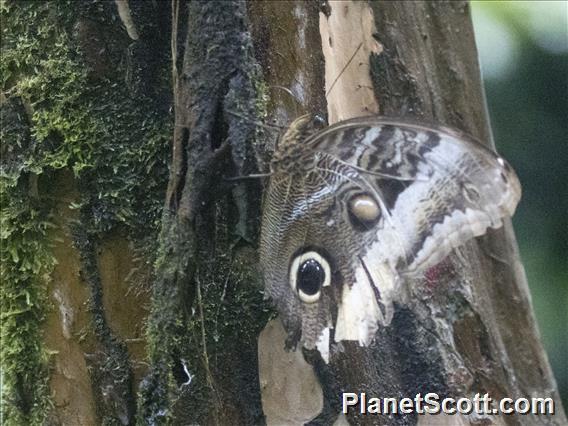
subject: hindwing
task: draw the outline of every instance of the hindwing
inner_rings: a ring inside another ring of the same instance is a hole
[[[261,239],[261,260],[264,270],[267,294],[274,299],[283,317],[285,326],[309,348],[318,347],[322,353],[332,335],[335,340],[358,340],[362,345],[370,342],[379,323],[388,324],[392,315],[392,302],[401,276],[420,273],[439,262],[454,249],[474,237],[484,234],[488,227],[501,227],[503,218],[513,214],[521,193],[519,181],[511,167],[500,156],[471,138],[454,131],[376,117],[367,117],[340,122],[303,140],[285,140],[272,165],[272,175],[265,202]],[[295,129],[293,134],[303,134]],[[328,281],[321,281],[328,274]]]

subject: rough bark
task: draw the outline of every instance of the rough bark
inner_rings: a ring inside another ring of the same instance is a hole
[[[2,253],[14,282],[3,288],[3,335],[14,342],[3,361],[8,393],[3,402],[8,424],[73,424],[162,424],[263,424],[268,405],[258,377],[257,338],[271,313],[262,298],[256,251],[261,184],[250,180],[230,182],[225,178],[265,170],[275,135],[261,132],[255,123],[268,111],[268,120],[284,125],[300,113],[328,111],[332,120],[372,112],[453,126],[491,144],[468,7],[466,2],[370,2],[307,2],[301,1],[117,2],[58,4],[54,11],[31,1],[10,9],[22,37],[31,23],[57,29],[51,36],[65,52],[45,52],[61,74],[43,76],[44,63],[18,68],[2,90],[3,119],[10,116],[9,146],[1,161],[11,180],[2,196],[11,205],[10,229],[25,235],[30,244],[17,246],[19,256]],[[396,397],[428,392],[457,396],[488,392],[494,397],[553,396],[558,413],[554,418],[506,417],[499,420],[507,424],[566,424],[566,420],[535,325],[529,296],[510,223],[471,243],[429,273],[423,282],[408,283],[408,299],[398,306],[392,327],[379,331],[375,344],[369,349],[346,343],[344,353],[325,366],[313,353],[293,353],[310,361],[316,374],[303,383],[318,398],[306,411],[324,409],[311,424],[331,424],[338,418],[341,391]],[[351,22],[354,44],[334,43],[334,60],[325,49],[319,25],[341,32],[332,22],[338,13],[347,24],[356,9],[373,21]],[[167,124],[170,105],[174,112],[173,153],[165,204],[162,200],[167,143],[154,133],[171,132]],[[416,424],[416,417],[363,417],[351,412],[345,420],[353,424]],[[269,340],[276,357],[282,357],[283,336],[276,331]],[[159,242],[152,207],[164,204]],[[173,102],[169,96],[169,50],[173,56]],[[361,104],[346,92],[365,89]],[[18,88],[18,77],[38,77]],[[72,91],[59,80],[80,81]],[[365,81],[349,64],[366,71]],[[284,392],[270,397],[277,407]],[[465,424],[482,424],[482,419],[465,419]],[[44,54],[41,48],[25,57]],[[39,270],[24,265],[42,263]],[[32,82],[48,82],[34,89]]]
[[[504,416],[492,420],[509,424],[564,424],[566,420],[546,356],[541,345],[531,305],[529,292],[511,225],[508,220],[505,226],[467,244],[426,273],[423,280],[406,283],[407,301],[398,305],[392,325],[379,331],[372,347],[363,348],[351,343],[344,343],[345,351],[326,365],[310,354],[324,390],[326,408],[312,424],[327,424],[337,417],[341,392],[365,392],[369,395],[399,397],[435,392],[442,396],[460,397],[488,393],[494,398],[543,396],[555,398],[557,412],[555,416]],[[357,73],[368,64],[372,79],[372,91],[381,114],[393,117],[408,117],[427,123],[436,123],[462,130],[489,145],[493,145],[484,99],[468,2],[369,2],[325,2],[322,6],[322,46],[336,50],[326,58],[325,71],[316,53],[310,58],[321,71],[312,73],[315,82],[326,74],[328,110],[334,120],[365,114],[371,102],[352,98],[350,94],[360,89]],[[354,424],[404,424],[427,423],[433,419],[402,415],[396,417],[362,416],[351,410],[347,419]],[[350,38],[358,39],[359,35],[344,33],[346,27],[365,29],[367,25],[364,17],[370,10],[374,19],[373,39],[354,44]],[[371,46],[374,41],[380,44],[368,58],[352,60],[362,44]],[[447,421],[477,424],[483,419],[455,417]],[[263,52],[282,53],[276,41],[273,46],[264,46]],[[287,6],[298,17],[301,5],[291,1]],[[282,33],[298,33],[298,29],[281,28],[281,24],[274,27]],[[302,63],[297,69],[298,74],[310,66]],[[347,81],[346,85],[337,84],[337,78]],[[264,65],[277,59],[261,59]],[[302,45],[298,39],[290,38],[298,46]],[[292,55],[287,64],[296,64]],[[271,4],[264,3],[264,8],[273,9]],[[262,23],[264,16],[253,18]],[[273,71],[265,68],[269,77]],[[338,58],[346,67],[337,64]],[[369,7],[367,13],[359,10]]]
[[[256,239],[259,211],[259,183],[252,181],[229,184],[225,178],[249,174],[255,171],[255,154],[262,148],[253,146],[256,128],[253,122],[257,112],[258,69],[255,65],[244,2],[173,2],[173,29],[175,124],[172,166],[163,219],[160,255],[153,297],[153,309],[149,324],[149,348],[151,371],[144,381],[139,410],[141,422],[163,422],[167,417],[176,423],[253,424],[262,422],[256,352],[256,337],[265,317],[255,265],[256,254],[251,243]]]
[[[160,30],[169,27],[169,8],[164,11],[151,2],[131,4],[128,12],[137,25],[139,38],[133,41],[123,27],[114,2],[7,2],[2,4],[2,180],[1,184],[2,206],[2,421],[8,424],[133,424],[137,387],[145,370],[144,323],[148,313],[149,289],[156,214],[163,202],[164,187],[167,182],[167,143],[171,133],[168,116],[169,90],[160,75],[170,67],[167,58],[168,34]],[[5,257],[6,247],[18,256]],[[13,128],[19,121],[26,125]]]

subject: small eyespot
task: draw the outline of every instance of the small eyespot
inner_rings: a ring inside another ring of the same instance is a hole
[[[478,203],[480,199],[480,194],[476,187],[470,184],[465,183],[462,188],[462,192],[466,200],[467,200],[471,203]]]
[[[348,210],[352,224],[355,225],[358,230],[368,230],[376,224],[380,218],[381,211],[379,206],[375,199],[369,195],[364,193],[360,193],[352,196],[348,202]]]
[[[497,161],[502,168],[503,170],[501,173],[501,177],[504,182],[508,184],[508,179],[507,175],[511,173],[511,168],[507,161],[506,161],[501,157],[497,157]]]
[[[292,288],[298,295],[300,299],[305,303],[315,303],[321,296],[321,291],[322,287],[329,286],[331,278],[331,271],[328,261],[315,251],[309,251],[295,257],[290,268],[290,283]]]

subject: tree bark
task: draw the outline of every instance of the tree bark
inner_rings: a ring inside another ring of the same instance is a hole
[[[254,181],[228,184],[225,178],[250,174],[255,171],[256,155],[262,148],[254,145],[257,90],[260,81],[253,54],[244,2],[181,2],[173,1],[173,43],[175,121],[173,159],[162,225],[161,245],[148,334],[151,369],[143,384],[139,412],[140,421],[152,424],[170,419],[175,423],[254,424],[262,422],[256,351],[256,337],[265,320],[266,312],[261,303],[260,284],[256,273],[254,244],[258,227],[260,187]]]
[[[170,11],[152,2],[123,3],[138,29],[138,38],[134,41],[123,26],[114,2],[43,2],[9,1],[2,4],[2,183],[0,190],[2,197],[2,351],[1,422],[10,425],[33,424],[134,424],[137,385],[147,370],[144,330],[150,296],[149,288],[157,228],[155,224],[167,182],[168,141],[172,132],[168,114],[170,87],[163,84],[162,74],[170,70],[167,49]]]
[[[488,393],[494,398],[551,397],[555,400],[556,416],[504,416],[491,418],[495,422],[509,424],[564,424],[566,419],[551,371],[538,334],[527,284],[510,221],[506,221],[504,227],[466,244],[426,274],[424,279],[406,284],[407,299],[397,307],[392,326],[379,330],[373,346],[366,348],[344,341],[345,351],[327,365],[308,352],[323,387],[324,409],[312,424],[329,424],[338,417],[341,392],[362,392],[374,396],[406,397],[431,392],[456,398]],[[323,2],[320,12],[321,45],[325,56],[325,67],[316,52],[303,57],[313,65],[298,60],[293,52],[312,42],[289,34],[306,34],[310,17],[301,2],[274,5],[270,2],[254,5],[252,19],[257,29],[256,38],[267,56],[260,59],[268,80],[275,74],[273,62],[288,63],[287,74],[299,75],[305,87],[319,86],[324,75],[330,122],[375,112],[391,117],[404,117],[459,129],[493,147],[468,2],[354,2]],[[401,415],[396,417],[364,416],[353,410],[347,416],[351,424],[429,424],[437,419]],[[302,17],[294,30],[284,26],[287,21],[276,17],[287,7],[289,15]],[[479,424],[480,419],[456,416],[448,419],[449,424]],[[307,112],[321,101],[302,98],[303,92],[298,96]],[[290,54],[286,61],[279,45],[283,38],[288,41]],[[278,19],[278,24],[267,30],[270,17]],[[370,100],[362,91],[371,91],[374,99]]]
[[[1,188],[9,230],[1,260],[7,265],[2,293],[2,332],[3,404],[7,424],[254,424],[308,421],[312,424],[431,424],[434,419],[409,415],[391,417],[363,416],[353,411],[340,417],[341,391],[382,397],[412,397],[418,393],[437,392],[440,396],[547,397],[555,398],[556,416],[505,416],[489,419],[499,424],[567,424],[556,386],[538,336],[528,290],[510,222],[461,248],[417,282],[406,283],[407,298],[397,306],[392,325],[379,331],[371,348],[345,343],[345,351],[327,364],[310,351],[284,353],[284,337],[275,321],[269,323],[259,344],[258,336],[274,313],[262,298],[262,281],[256,265],[262,181],[226,179],[266,171],[276,137],[272,130],[256,125],[261,121],[284,125],[300,114],[327,112],[331,122],[368,114],[407,117],[460,129],[492,146],[468,2],[307,2],[303,1],[131,2],[117,1],[70,6],[64,3],[16,2],[7,6],[14,36],[8,39],[1,113],[10,123],[3,132],[2,171],[8,178]],[[486,424],[485,419],[459,416],[435,419],[442,424]],[[171,135],[170,107],[174,113],[172,153],[165,203],[166,163]],[[286,383],[270,373],[276,368],[297,376]],[[33,33],[27,44],[13,41]],[[296,404],[289,396],[302,396]]]

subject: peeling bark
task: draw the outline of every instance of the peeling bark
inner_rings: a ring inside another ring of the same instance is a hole
[[[84,172],[79,180],[67,172],[24,173],[24,188],[38,204],[47,192],[53,199],[56,230],[48,235],[57,264],[47,291],[54,306],[42,328],[51,364],[49,389],[54,407],[47,420],[54,424],[96,424],[101,421],[122,424],[259,424],[289,420],[323,424],[430,424],[431,418],[408,416],[385,418],[357,415],[339,416],[341,391],[364,392],[376,396],[402,397],[430,391],[455,397],[488,392],[494,397],[551,396],[556,400],[556,417],[499,417],[498,424],[563,424],[567,423],[536,327],[527,286],[510,223],[465,246],[429,272],[423,281],[407,284],[408,297],[398,306],[391,326],[378,332],[375,344],[367,349],[345,342],[345,351],[326,366],[314,352],[283,353],[283,335],[264,332],[258,357],[257,339],[271,312],[262,299],[256,249],[262,184],[255,180],[230,182],[224,178],[265,171],[275,136],[261,133],[254,123],[267,112],[269,121],[284,125],[302,113],[327,111],[331,122],[370,113],[434,122],[457,128],[491,144],[491,134],[485,108],[467,2],[307,2],[303,1],[117,2],[81,3],[71,18],[72,34],[84,64],[89,86],[104,85],[117,71],[117,64],[127,64],[120,78],[133,98],[148,95],[159,114],[167,115],[172,102],[175,119],[171,172],[165,203],[159,249],[140,261],[133,246],[153,224],[142,230],[107,228],[95,229],[93,223],[101,220],[96,188],[91,188],[99,170]],[[20,142],[1,152],[9,172],[16,174],[35,145],[27,122]],[[14,406],[23,412],[33,407],[32,382],[22,374]],[[297,375],[292,388],[270,387],[265,380],[278,380],[277,373],[287,372],[280,361],[291,362]],[[174,102],[164,92],[164,62],[172,51]],[[437,424],[484,424],[485,419],[437,416]],[[55,135],[43,143],[57,148],[64,143]],[[82,202],[81,214],[68,208],[75,201]],[[298,388],[314,398],[295,398]],[[173,27],[171,46],[165,28]],[[259,377],[259,362],[262,374],[272,368],[272,375]],[[18,104],[18,115],[31,114]],[[143,125],[144,116],[132,126]]]
[[[552,374],[538,335],[527,285],[510,221],[502,229],[494,230],[457,250],[442,263],[428,272],[425,279],[405,284],[407,296],[397,307],[392,325],[379,330],[372,346],[365,349],[352,342],[343,342],[345,350],[326,366],[316,354],[305,352],[317,371],[325,395],[324,410],[311,424],[328,424],[338,417],[341,392],[361,392],[380,397],[412,397],[418,393],[436,392],[441,396],[457,397],[488,393],[494,398],[539,396],[555,398],[556,416],[494,416],[490,420],[502,424],[564,424],[566,420]],[[462,130],[493,146],[485,105],[468,2],[323,2],[320,15],[321,43],[325,59],[325,72],[322,66],[318,74],[326,76],[328,114],[331,122],[377,111],[389,117],[409,117],[427,123],[436,123]],[[430,418],[405,415],[391,417],[367,416],[351,411],[348,415],[349,424],[429,424]],[[469,416],[447,417],[448,424],[478,424],[487,420]],[[363,88],[374,96],[352,96]],[[288,4],[289,11],[298,6],[292,2]],[[263,58],[260,63],[269,64],[271,59]],[[278,51],[265,47],[264,52]]]
[[[325,62],[326,97],[328,108],[328,120],[330,124],[350,118],[378,114],[379,110],[379,105],[375,96],[371,79],[369,59],[371,55],[380,55],[383,49],[382,45],[374,38],[376,31],[373,13],[370,7],[364,2],[346,2],[329,5],[325,13],[320,13],[320,31]]]
[[[127,31],[130,38],[137,41],[140,37],[137,30],[131,14],[129,5],[127,0],[114,0],[117,7],[119,15]]]

